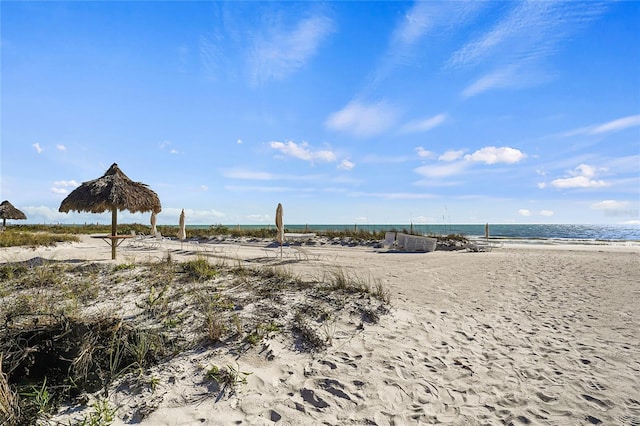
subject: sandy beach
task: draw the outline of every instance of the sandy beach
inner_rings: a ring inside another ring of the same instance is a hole
[[[304,255],[288,253],[282,260],[264,241],[244,241],[215,244],[182,243],[174,240],[156,248],[120,247],[117,262],[161,261],[168,252],[178,261],[204,255],[214,261],[236,262],[258,268],[274,264],[301,278],[316,278],[331,267],[380,281],[390,292],[390,311],[362,329],[348,316],[335,323],[328,348],[308,354],[287,346],[278,334],[240,355],[227,354],[224,360],[213,348],[185,352],[148,372],[159,379],[154,391],[135,393],[125,388],[114,388],[108,398],[118,410],[114,424],[178,425],[267,424],[297,425],[316,424],[365,424],[388,425],[419,424],[552,424],[599,424],[640,425],[640,245],[636,243],[570,244],[508,244],[488,252],[397,253],[378,248],[329,244],[306,246]],[[15,262],[37,257],[63,261],[111,263],[110,249],[103,241],[83,236],[81,241],[45,248],[11,248],[0,251],[0,262]],[[249,373],[235,392],[221,396],[202,381],[200,370],[214,359],[217,364],[232,364]],[[65,424],[82,413],[76,409],[63,411],[54,419]],[[142,404],[147,408],[144,416],[137,415]]]

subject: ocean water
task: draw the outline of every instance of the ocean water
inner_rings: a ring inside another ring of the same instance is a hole
[[[601,225],[539,224],[489,224],[490,237],[501,238],[534,239],[592,240],[631,241],[640,241],[640,225]],[[331,225],[313,224],[305,225],[285,224],[286,232],[308,232],[334,230],[338,231],[351,230],[388,231],[394,230],[400,231],[412,229],[410,224],[403,224],[369,225],[371,224]],[[485,224],[413,224],[413,232],[428,235],[461,234],[467,236],[485,236]],[[239,225],[240,229],[254,229],[267,228],[275,225]],[[187,228],[207,228],[209,225],[191,225]],[[227,226],[232,229],[237,226]]]

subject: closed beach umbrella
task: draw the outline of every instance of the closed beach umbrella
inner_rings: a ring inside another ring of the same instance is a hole
[[[185,220],[185,216],[184,209],[182,209],[179,219],[179,228],[177,236],[181,241],[185,239],[186,237]]]
[[[284,236],[283,213],[283,206],[279,203],[276,210],[276,214],[275,221],[277,234],[275,239],[280,243],[281,251],[281,259],[282,257],[282,246],[284,242]]]
[[[102,213],[110,210],[112,214],[112,225],[111,236],[117,236],[117,210],[127,210],[133,213],[138,212],[153,212],[157,213],[161,211],[161,205],[158,195],[144,183],[131,181],[119,168],[114,162],[101,178],[84,182],[64,199],[59,208],[59,212],[80,211],[95,213]],[[111,242],[112,248],[112,259],[116,259],[116,251],[117,243],[114,237]]]
[[[490,231],[489,230],[489,225],[487,222],[485,225],[485,239],[487,239],[488,241]]]
[[[156,235],[157,231],[156,224],[157,220],[157,216],[156,212],[152,212],[151,215],[150,219],[151,229],[151,235]]]
[[[21,211],[15,207],[7,200],[4,200],[0,205],[0,216],[3,220],[3,229],[6,225],[6,219],[21,220],[27,220],[26,215]]]

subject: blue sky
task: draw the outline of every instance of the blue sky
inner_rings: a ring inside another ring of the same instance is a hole
[[[27,214],[30,223],[109,223],[109,214],[57,213],[61,200],[83,182],[100,177],[114,161],[132,180],[144,182],[158,193],[163,207],[158,223],[175,224],[183,207],[189,224],[272,224],[278,202],[284,205],[285,224],[528,223],[640,223],[640,2],[460,2],[123,2],[1,2],[1,195]],[[148,215],[121,213],[120,222],[148,223]]]

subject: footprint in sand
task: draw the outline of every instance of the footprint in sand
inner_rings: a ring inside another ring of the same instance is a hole
[[[300,392],[302,397],[305,402],[310,404],[314,406],[315,408],[320,409],[324,408],[329,407],[329,404],[312,390],[311,389],[303,388]]]
[[[330,379],[322,379],[318,381],[318,386],[327,392],[337,397],[352,401],[352,398],[343,390],[345,387],[343,384],[336,380]]]

